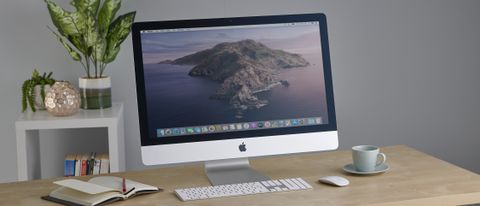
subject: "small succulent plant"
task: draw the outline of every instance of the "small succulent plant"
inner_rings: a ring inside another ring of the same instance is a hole
[[[40,87],[40,91],[41,99],[44,100],[45,98],[45,86],[47,85],[51,86],[55,83],[55,79],[52,78],[52,72],[48,73],[43,73],[43,75],[39,75],[41,74],[35,69],[32,74],[32,78],[25,80],[22,86],[22,112],[25,112],[28,108],[29,104],[31,109],[34,113],[36,111],[35,100],[35,88],[38,84]]]

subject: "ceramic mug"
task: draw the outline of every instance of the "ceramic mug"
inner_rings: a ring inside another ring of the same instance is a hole
[[[384,163],[385,163],[386,159],[386,155],[384,153],[380,153],[379,151],[379,147],[374,146],[370,145],[360,145],[352,147],[352,150],[353,164],[356,170],[362,172],[370,172],[375,171],[375,168]]]

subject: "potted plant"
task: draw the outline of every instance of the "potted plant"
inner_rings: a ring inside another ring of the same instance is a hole
[[[71,4],[75,9],[75,11],[68,11],[58,6],[50,0],[45,0],[53,23],[57,31],[50,29],[72,58],[74,60],[79,62],[85,71],[85,76],[79,78],[79,85],[81,96],[81,108],[86,109],[98,109],[111,107],[111,82],[110,77],[104,75],[105,67],[110,63],[114,61],[120,50],[120,46],[129,34],[131,30],[131,26],[134,20],[136,12],[130,12],[115,18],[117,12],[121,6],[121,0],[72,0]]]
[[[38,71],[35,69],[32,74],[32,78],[25,80],[22,86],[22,112],[25,112],[28,108],[29,104],[31,109],[34,113],[37,109],[45,109],[45,105],[44,102],[46,91],[55,83],[55,79],[52,78],[52,72],[48,73],[44,73],[41,76]]]

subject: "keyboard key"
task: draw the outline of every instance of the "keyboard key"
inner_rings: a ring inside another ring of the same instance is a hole
[[[286,179],[286,183],[287,182],[292,186],[293,190],[298,190],[301,188],[295,184],[291,179]]]
[[[276,186],[280,186],[282,184],[277,180],[273,180],[273,182],[274,182]]]
[[[275,183],[271,180],[266,181],[268,182],[270,186],[275,186]]]
[[[301,183],[297,180],[295,179],[291,179],[294,183],[302,189],[306,189],[306,186]]]
[[[306,182],[302,179],[300,178],[296,178],[296,180],[303,184],[303,186],[304,184],[306,188],[310,189],[313,187],[311,185]]]
[[[288,189],[293,190],[294,190],[294,187],[289,184],[285,179],[281,179],[280,182],[284,184]]]
[[[269,186],[270,186],[267,181],[261,181],[261,185],[262,183],[263,185],[268,187]]]

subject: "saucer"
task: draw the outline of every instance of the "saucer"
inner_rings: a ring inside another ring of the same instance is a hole
[[[367,172],[357,171],[353,164],[352,163],[345,165],[343,168],[343,170],[349,173],[357,174],[362,175],[368,175],[381,173],[386,172],[389,168],[390,167],[386,164],[383,164],[376,167],[374,171]]]

